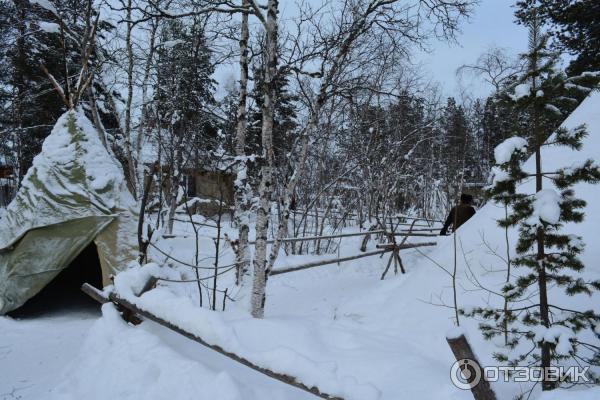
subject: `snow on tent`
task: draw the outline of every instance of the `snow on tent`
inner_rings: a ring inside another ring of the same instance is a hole
[[[33,161],[14,200],[10,203],[0,221],[0,315],[16,309],[39,292],[75,259],[89,245],[96,244],[103,284],[108,284],[110,274],[120,269],[135,257],[134,227],[135,219],[135,202],[127,189],[122,171],[113,156],[104,148],[94,127],[81,111],[68,111],[60,117],[49,136],[44,141],[41,152]]]

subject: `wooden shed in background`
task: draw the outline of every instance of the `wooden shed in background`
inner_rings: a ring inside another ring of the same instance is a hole
[[[190,169],[186,173],[184,181],[185,188],[188,199],[196,198],[200,200],[193,203],[191,212],[209,217],[219,213],[219,202],[222,201],[221,212],[224,214],[229,214],[234,206],[234,188],[235,174],[229,171],[215,170]]]

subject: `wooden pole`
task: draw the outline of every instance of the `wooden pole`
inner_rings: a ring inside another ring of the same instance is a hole
[[[322,260],[296,266],[277,269],[273,269],[269,275],[278,275],[321,266],[343,262],[371,256],[380,255],[388,252],[392,252],[396,248],[399,250],[420,247],[431,246],[435,246],[437,242],[429,242],[425,243],[421,243],[397,245],[390,244],[376,245],[380,250],[373,251],[351,256],[332,259]]]
[[[85,283],[81,286],[81,290],[86,294],[101,304],[109,303],[111,299],[105,295],[102,291],[91,285],[87,283]],[[128,309],[118,306],[118,308],[121,313],[124,320],[135,325],[139,325],[142,321],[135,313]],[[146,282],[142,289],[135,295],[139,296],[144,293],[154,288],[159,280],[155,277],[151,276]]]
[[[416,225],[412,223],[395,223],[394,226],[401,227],[408,226],[408,227],[427,228],[431,228],[431,226],[429,225],[422,225],[420,224]],[[390,223],[386,223],[386,225],[391,225]]]
[[[443,221],[432,219],[421,217],[414,217],[399,215],[394,215],[396,216],[391,216],[391,218],[408,220],[418,220],[426,222],[437,222],[441,223],[445,222]],[[297,213],[301,214],[305,214],[309,216],[314,216],[316,215],[307,210],[306,211],[298,210]],[[348,212],[345,213],[345,214],[352,217],[358,217],[359,215],[354,213]],[[340,214],[339,213],[339,212],[335,210],[331,212]]]
[[[453,337],[447,337],[446,339],[458,363],[460,363],[459,367],[461,371],[468,370],[470,377],[467,381],[471,383],[471,391],[475,399],[476,400],[496,400],[496,396],[489,383],[485,378],[485,374],[482,368],[464,334],[460,334],[459,336]],[[452,373],[455,373],[454,367]]]
[[[357,255],[339,258],[317,261],[297,266],[290,267],[278,269],[273,269],[269,275],[276,275],[283,274],[316,267],[335,263],[348,261],[365,257],[373,256],[383,254],[392,251],[391,249],[383,249],[385,250],[380,250],[364,253]]]
[[[384,270],[380,279],[383,280],[389,269],[393,260],[393,256],[394,254],[392,253],[389,258],[385,269]]]
[[[424,243],[402,244],[398,245],[391,243],[382,244],[378,244],[375,246],[379,249],[383,249],[392,250],[396,248],[400,250],[416,248],[421,247],[426,247],[433,246],[437,245],[437,242],[424,242]]]
[[[395,255],[397,263],[401,270],[402,274],[405,274],[406,272],[404,268],[402,260],[399,255],[399,252],[396,252]]]
[[[202,345],[248,367],[267,376],[310,393],[320,398],[332,400],[344,400],[343,398],[333,396],[321,391],[318,387],[305,385],[295,377],[273,371],[269,369],[259,366],[244,358],[234,353],[229,352],[217,345],[210,344],[199,336],[157,316],[151,312],[139,308],[134,304],[126,300],[121,298],[114,293],[111,293],[108,299],[131,312],[153,321]]]
[[[392,234],[395,236],[408,237],[435,237],[439,236],[438,234],[426,233],[414,233],[411,232],[407,233],[396,233]]]
[[[398,232],[405,233],[418,232],[420,231],[425,232],[438,231],[442,228],[437,227],[439,228],[429,228],[411,229],[402,229]]]
[[[102,304],[112,302],[121,308],[127,310],[129,314],[144,317],[155,322],[200,344],[248,367],[279,381],[303,390],[323,399],[336,400],[344,400],[343,398],[332,396],[323,392],[317,386],[310,386],[298,381],[298,379],[292,376],[275,372],[266,368],[258,366],[244,358],[225,350],[219,346],[209,344],[200,337],[181,328],[163,319],[148,311],[139,308],[134,304],[112,293],[107,297],[104,293],[88,283],[83,283],[81,290],[95,300]],[[151,279],[144,288],[152,286],[156,281]]]
[[[189,223],[193,224],[193,225],[210,227],[211,228],[217,228],[217,226],[205,223],[196,222],[194,221],[184,220],[176,218],[173,218],[174,221]]]
[[[347,237],[362,236],[374,234],[383,234],[387,232],[383,230],[377,230],[375,231],[369,231],[350,233],[336,234],[332,235],[314,236],[310,236],[294,238],[285,238],[280,241],[284,242],[297,242],[330,239],[340,238]],[[395,233],[394,236],[409,237],[437,237],[437,234],[423,233],[412,233],[409,232],[405,233]],[[266,244],[270,244],[274,243],[274,240],[267,240]],[[255,245],[257,243],[254,241],[250,241],[249,244]]]
[[[81,286],[81,290],[86,294],[101,304],[104,304],[110,302],[110,299],[101,291],[91,285],[87,283],[85,283]]]
[[[284,238],[280,240],[283,242],[297,242],[319,240],[328,239],[332,239],[345,237],[364,236],[370,234],[379,234],[385,232],[382,230],[378,230],[376,231],[369,231],[350,233],[345,233],[329,235],[315,236],[310,236],[294,238]],[[266,244],[270,244],[274,243],[274,240],[267,240]],[[248,243],[251,244],[256,244],[255,240]]]

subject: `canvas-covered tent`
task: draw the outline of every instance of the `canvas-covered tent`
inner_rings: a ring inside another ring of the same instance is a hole
[[[91,242],[95,243],[101,268],[103,284],[108,284],[110,275],[123,268],[136,257],[137,248],[135,202],[127,188],[123,173],[117,161],[104,147],[96,130],[83,112],[71,110],[62,115],[43,144],[41,153],[35,158],[16,196],[0,217],[0,315],[15,310],[40,291],[74,260]]]

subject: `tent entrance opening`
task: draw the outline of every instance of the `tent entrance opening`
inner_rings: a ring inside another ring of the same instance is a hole
[[[100,262],[96,246],[93,241],[71,262],[69,266],[62,271],[46,286],[37,294],[26,302],[23,306],[8,314],[14,317],[30,317],[67,310],[89,310],[98,309],[98,304],[83,293],[80,289],[81,285],[86,282],[98,288],[102,288],[102,278]]]

